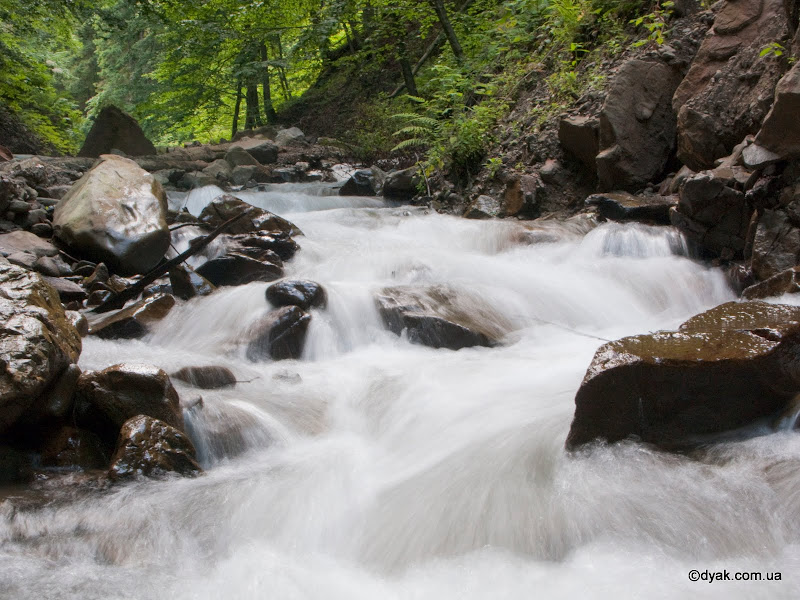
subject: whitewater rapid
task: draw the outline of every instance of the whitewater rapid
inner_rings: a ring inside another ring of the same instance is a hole
[[[326,287],[329,301],[326,309],[314,309],[302,360],[256,363],[245,360],[242,340],[249,326],[268,310],[263,282],[226,290],[178,305],[145,340],[115,342],[86,337],[80,367],[93,370],[123,361],[156,364],[170,372],[184,366],[217,364],[232,368],[239,382],[234,389],[208,392],[175,383],[185,404],[202,395],[203,406],[186,410],[187,425],[207,473],[198,478],[134,483],[103,493],[63,492],[51,505],[27,508],[10,498],[0,505],[0,598],[163,599],[271,599],[702,598],[797,598],[800,582],[800,437],[788,432],[720,446],[694,458],[662,454],[631,443],[595,448],[570,456],[562,448],[574,410],[574,394],[597,347],[606,339],[674,327],[693,314],[733,298],[721,272],[692,261],[680,235],[670,228],[592,223],[586,218],[530,224],[506,221],[470,221],[366,198],[341,198],[328,185],[284,185],[239,196],[288,218],[303,230],[298,255],[286,265],[287,276],[313,279]],[[506,333],[502,347],[439,350],[411,344],[383,328],[372,298],[385,285],[446,285],[495,318]],[[781,581],[691,582],[691,570],[781,572]],[[208,189],[171,199],[195,213],[218,192]]]

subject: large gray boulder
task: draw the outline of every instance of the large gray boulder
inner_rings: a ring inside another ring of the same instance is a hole
[[[82,347],[80,335],[65,314],[57,293],[37,274],[16,266],[0,263],[0,320],[3,324],[0,330],[0,433],[6,430],[23,412],[32,407],[65,370],[78,359]]]
[[[661,62],[635,59],[624,64],[616,76],[607,96],[600,116],[599,131],[599,153],[596,158],[597,172],[601,188],[605,190],[620,189],[635,190],[662,173],[675,144],[676,119],[671,106],[671,99],[681,80],[681,72]]]
[[[169,247],[170,235],[166,221],[167,201],[165,192],[155,178],[129,159],[113,155],[104,155],[101,161],[80,179],[56,206],[53,218],[55,235],[81,257],[106,264],[121,275],[129,275],[145,273],[157,265]]]
[[[597,440],[613,442],[629,438],[670,448],[685,447],[718,439],[720,434],[760,422],[770,425],[793,407],[800,380],[796,356],[800,350],[800,307],[755,302],[729,302],[692,318],[675,331],[665,331],[625,338],[605,344],[598,349],[575,397],[575,415],[566,443],[569,450]]]

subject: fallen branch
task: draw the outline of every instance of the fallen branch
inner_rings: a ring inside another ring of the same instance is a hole
[[[205,237],[197,240],[195,244],[190,244],[190,248],[177,256],[161,264],[146,274],[138,281],[119,293],[113,295],[107,300],[90,311],[94,313],[103,313],[122,308],[126,302],[139,296],[148,285],[176,266],[197,253],[208,245],[235,221],[246,215],[248,211],[243,211],[236,216],[224,222]]]

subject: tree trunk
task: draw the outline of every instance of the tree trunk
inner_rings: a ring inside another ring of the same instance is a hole
[[[245,129],[254,129],[263,124],[260,112],[260,105],[257,84],[252,81],[247,83],[246,99],[247,105],[245,124]]]
[[[416,85],[413,71],[408,56],[406,48],[405,41],[401,39],[398,44],[398,48],[399,62],[401,69],[405,86],[409,95],[414,96],[418,96],[419,94]]]
[[[463,51],[457,38],[446,11],[443,0],[430,0],[433,7],[442,26],[444,32],[452,49],[456,59],[460,64],[463,60]]]
[[[265,43],[262,43],[260,47],[260,52],[263,65],[262,90],[263,94],[263,99],[266,119],[268,124],[275,123],[277,116],[272,102],[271,93],[269,67],[267,63],[268,59],[267,48]]]
[[[237,90],[236,99],[233,118],[231,138],[235,136],[238,130],[239,121],[242,98],[242,82],[240,77],[237,81]]]
[[[279,79],[284,96],[287,100],[291,100],[292,96],[285,73],[285,69],[282,67],[278,67]],[[283,61],[283,56],[282,43],[280,35],[276,35],[275,37],[279,60]]]

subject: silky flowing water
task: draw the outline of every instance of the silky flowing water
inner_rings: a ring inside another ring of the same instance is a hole
[[[177,386],[185,405],[202,395],[203,405],[186,410],[187,424],[206,472],[198,478],[137,482],[102,492],[57,494],[50,505],[25,507],[11,499],[0,505],[0,598],[163,599],[289,599],[682,598],[797,598],[800,580],[800,436],[786,432],[718,446],[695,458],[664,454],[630,443],[566,454],[562,447],[572,418],[574,395],[596,348],[606,339],[674,327],[691,315],[733,298],[722,274],[689,259],[682,238],[672,229],[607,223],[594,228],[582,219],[526,227],[521,223],[465,220],[410,207],[388,206],[376,199],[338,198],[327,185],[284,185],[240,197],[292,220],[305,232],[298,255],[287,264],[287,276],[314,279],[328,289],[328,307],[315,310],[302,360],[256,363],[245,360],[243,341],[249,326],[269,309],[263,282],[226,290],[181,304],[142,341],[109,341],[87,338],[80,365],[93,370],[123,361],[152,363],[170,371],[189,365],[224,365],[240,380],[235,388],[215,392]],[[503,346],[455,351],[413,345],[385,330],[373,302],[374,293],[386,286],[444,284],[505,332]],[[781,581],[690,582],[689,570],[781,572]],[[196,212],[218,192],[206,189],[172,200]]]

